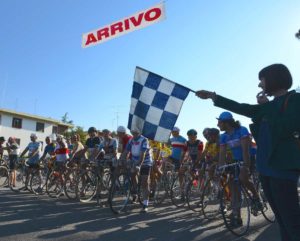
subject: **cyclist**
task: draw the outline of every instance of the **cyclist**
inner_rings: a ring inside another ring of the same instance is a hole
[[[160,166],[160,160],[158,159],[159,157],[161,147],[161,143],[157,141],[151,140],[149,140],[149,143],[150,149],[152,152],[153,162],[152,171],[150,177],[151,183],[151,187],[150,198],[153,198],[154,196],[154,192],[156,185],[157,181],[160,177],[162,174],[159,168]]]
[[[129,152],[131,155],[131,160],[133,165],[132,172],[132,179],[133,183],[137,188],[137,175],[139,174],[141,178],[141,184],[143,203],[143,207],[141,212],[147,212],[149,203],[150,185],[150,175],[153,162],[150,151],[149,143],[147,138],[141,135],[141,132],[137,129],[133,129],[130,133],[134,136],[128,143],[126,150],[126,156]]]
[[[186,139],[179,134],[180,130],[178,127],[174,127],[172,131],[172,135],[173,137],[169,139],[169,142],[171,146],[171,154],[168,159],[168,161],[169,161],[175,165],[175,171],[178,171],[180,167],[182,158],[183,156],[183,151],[185,147]]]
[[[16,163],[18,159],[19,153],[20,155],[20,150],[19,146],[14,137],[9,137],[8,141],[6,144],[7,150],[9,154],[9,162],[10,178],[10,182],[13,187],[17,186],[16,185],[16,173],[15,169],[16,167]]]
[[[220,133],[218,129],[216,128],[209,128],[206,135],[207,139],[204,150],[202,154],[202,156],[208,166],[208,173],[210,178],[213,178],[215,168],[218,163],[219,157],[219,141]]]
[[[86,153],[83,154],[83,156],[81,155],[83,150],[84,150],[84,146],[81,142],[80,140],[80,136],[79,134],[75,134],[71,137],[71,141],[73,145],[72,156],[70,159],[70,163],[71,162],[75,161],[73,162],[79,163],[81,158],[84,158],[84,161],[87,157],[86,156]]]
[[[250,137],[249,139],[250,134],[246,127],[241,126],[239,122],[234,120],[233,115],[229,112],[225,111],[220,114],[219,118],[217,118],[218,122],[218,126],[220,130],[225,132],[220,136],[220,149],[219,164],[224,166],[226,158],[227,147],[230,148],[234,162],[244,162],[240,169],[239,178],[241,182],[253,195],[254,202],[256,207],[262,208],[262,204],[260,203],[258,194],[255,188],[253,183],[249,181],[250,169]],[[230,222],[232,226],[238,226],[242,225],[242,220],[240,216],[239,210],[233,209]],[[233,190],[232,195],[236,194]]]
[[[53,156],[56,154],[54,153],[55,147],[55,143],[53,142],[52,141],[50,137],[48,135],[45,139],[46,145],[44,149],[43,155],[42,156],[40,160],[44,160],[48,153],[49,156]]]
[[[29,170],[27,170],[26,177],[25,185],[24,189],[28,191],[28,187],[27,187],[29,179],[29,174],[31,170],[31,168],[35,168],[38,166],[41,154],[40,151],[41,142],[37,141],[37,135],[33,133],[30,136],[31,141],[21,154],[20,157],[21,159],[28,151],[28,159],[27,163],[29,166]]]
[[[69,153],[68,146],[62,135],[57,135],[56,140],[56,146],[54,151],[56,156],[56,160],[55,164],[56,168],[60,170],[63,169],[65,164],[69,157]]]
[[[126,147],[130,139],[132,139],[132,136],[126,133],[126,128],[123,126],[118,126],[117,131],[118,144],[119,162],[117,167],[116,172],[119,172],[119,169],[122,168],[126,168],[126,156],[125,151],[126,153]]]
[[[111,173],[114,173],[117,161],[117,152],[118,144],[116,139],[114,138],[112,138],[111,133],[108,129],[105,129],[101,132],[103,132],[103,141],[100,143],[99,148],[100,152],[100,157],[97,157],[102,161],[108,161],[108,163],[110,167]]]
[[[182,194],[181,195],[182,202],[185,199],[183,183],[184,174],[187,170],[185,165],[184,164],[185,162],[189,162],[192,166],[192,175],[194,175],[193,171],[194,172],[195,168],[199,167],[202,155],[203,147],[203,142],[198,139],[197,138],[197,132],[195,129],[191,129],[187,132],[188,140],[185,144],[185,145],[182,157],[183,157],[181,163],[182,164],[179,170],[179,180]]]
[[[91,127],[88,129],[88,133],[89,137],[86,141],[84,151],[83,149],[82,155],[87,152],[89,160],[95,160],[99,153],[99,146],[101,142],[101,140],[99,136],[98,135],[97,129],[95,127]]]

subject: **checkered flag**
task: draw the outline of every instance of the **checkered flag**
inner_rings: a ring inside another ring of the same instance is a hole
[[[137,129],[146,137],[152,140],[163,142],[167,142],[171,132],[175,124],[183,103],[189,93],[190,89],[180,85],[139,67],[136,67],[131,98],[131,104],[128,123],[128,128],[131,130]]]

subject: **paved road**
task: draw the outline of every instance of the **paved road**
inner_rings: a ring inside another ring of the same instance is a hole
[[[113,215],[108,207],[98,207],[95,202],[86,204],[75,202],[71,202],[64,197],[57,199],[51,199],[46,196],[36,196],[28,193],[16,194],[6,189],[0,189],[0,239],[5,241],[14,240],[26,241],[37,240],[70,240],[75,241],[79,240],[124,241],[176,241],[195,240],[212,241],[233,241],[237,240],[244,241],[279,241],[279,234],[277,225],[268,223],[262,218],[251,219],[251,229],[248,235],[240,238],[235,237],[224,228],[221,221],[209,222],[202,217],[186,209],[181,209],[173,207],[169,202],[158,208],[151,207],[147,214],[139,214],[139,206],[124,215]]]

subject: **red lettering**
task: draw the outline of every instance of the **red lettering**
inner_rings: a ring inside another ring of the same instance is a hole
[[[144,17],[146,21],[153,21],[157,19],[161,16],[161,9],[159,8],[154,8],[149,10],[145,13],[145,17]]]
[[[97,42],[97,40],[93,33],[89,33],[91,34],[88,34],[86,43],[85,44],[86,46],[90,44],[91,43]]]
[[[111,35],[115,35],[116,31],[123,32],[123,25],[122,27],[123,23],[121,22],[119,22],[110,26],[111,31]]]
[[[126,30],[128,30],[130,27],[129,23],[129,19],[125,19],[124,23],[125,29]]]
[[[101,29],[97,31],[97,35],[98,41],[101,41],[102,40],[102,36],[104,36],[104,38],[110,37],[109,36],[109,28],[106,27],[106,28]]]
[[[130,17],[130,19],[134,26],[139,26],[141,24],[143,17],[144,13],[140,13],[138,16],[138,17],[137,21],[134,16],[132,17]]]

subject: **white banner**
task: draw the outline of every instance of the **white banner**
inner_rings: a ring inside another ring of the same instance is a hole
[[[165,18],[165,11],[164,2],[145,10],[139,12],[133,15],[113,23],[87,33],[83,34],[82,41],[82,47],[84,48],[96,45],[128,33],[148,26],[155,23],[159,22]]]

